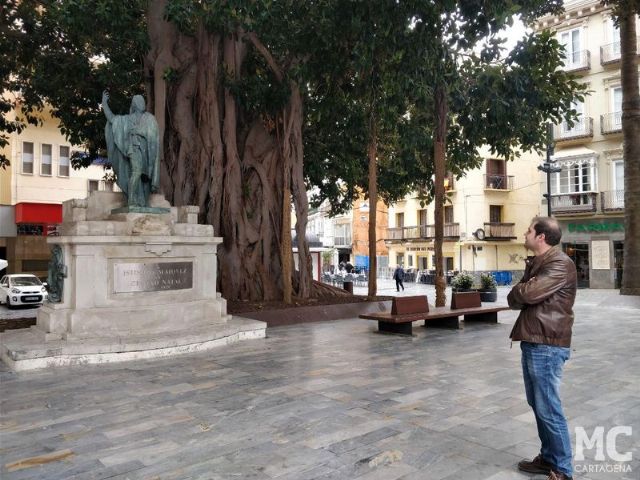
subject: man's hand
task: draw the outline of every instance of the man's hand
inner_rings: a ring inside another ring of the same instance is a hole
[[[105,89],[102,94],[102,103],[104,104],[108,103],[109,98],[109,94]]]

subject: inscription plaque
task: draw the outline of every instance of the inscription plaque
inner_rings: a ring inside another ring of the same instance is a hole
[[[114,264],[114,293],[144,292],[174,290],[189,289],[193,286],[193,262],[170,262],[162,263],[156,262],[154,263],[118,263]]]

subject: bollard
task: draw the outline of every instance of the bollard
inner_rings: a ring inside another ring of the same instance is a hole
[[[353,282],[351,281],[344,281],[343,284],[343,289],[347,291],[351,294],[353,294]]]

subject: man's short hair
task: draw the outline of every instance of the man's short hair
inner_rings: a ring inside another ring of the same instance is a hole
[[[559,225],[556,219],[551,217],[533,217],[532,224],[535,231],[536,235],[545,234],[545,242],[551,246],[559,245],[562,235],[562,233]]]

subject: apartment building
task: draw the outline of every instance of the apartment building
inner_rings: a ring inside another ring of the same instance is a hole
[[[572,126],[563,123],[554,127],[555,155],[556,164],[561,170],[551,175],[551,207],[553,215],[559,220],[563,231],[562,248],[575,261],[578,272],[579,286],[595,288],[619,288],[621,282],[624,238],[624,169],[622,123],[622,92],[620,74],[620,34],[613,21],[610,9],[596,0],[565,1],[565,11],[562,15],[542,17],[535,26],[538,30],[549,29],[555,32],[559,41],[566,47],[565,69],[575,73],[591,92],[584,102],[578,102],[573,105],[580,115],[580,120]]]
[[[47,273],[49,254],[46,237],[57,234],[57,225],[62,222],[62,201],[74,198],[86,198],[89,192],[95,190],[108,190],[114,188],[113,184],[104,180],[105,172],[103,165],[97,163],[85,169],[75,170],[71,167],[70,160],[73,152],[82,149],[69,143],[59,130],[58,121],[47,110],[41,114],[42,123],[37,126],[29,125],[20,133],[11,133],[9,143],[2,151],[12,163],[7,169],[0,169],[0,258],[8,260],[7,273],[25,272],[44,277]],[[9,113],[9,117],[15,117],[15,111]]]
[[[451,275],[455,271],[523,271],[526,253],[523,235],[532,217],[539,215],[541,203],[540,176],[537,170],[540,160],[537,154],[524,153],[518,160],[510,161],[491,157],[487,151],[483,151],[484,161],[482,167],[468,172],[463,178],[456,180],[450,175],[445,181],[447,199],[444,208],[443,269]],[[389,250],[389,262],[391,266],[402,264],[405,269],[435,270],[434,248],[435,224],[433,203],[422,207],[417,195],[411,195],[389,208],[389,228],[385,237]]]

